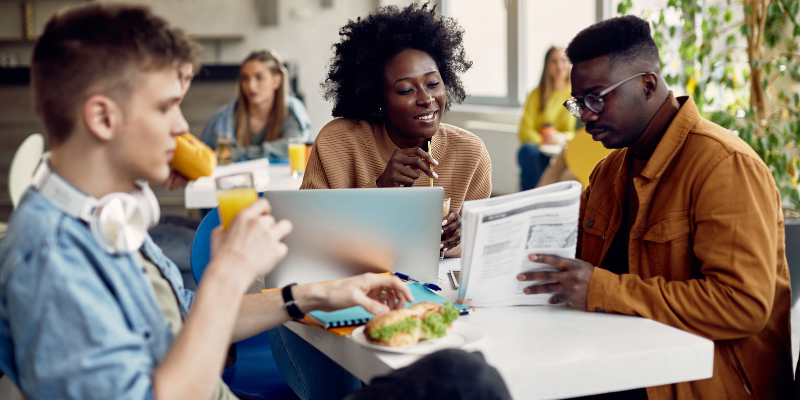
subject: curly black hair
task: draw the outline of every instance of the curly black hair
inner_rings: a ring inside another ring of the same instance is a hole
[[[386,63],[397,54],[407,49],[415,49],[425,52],[435,61],[447,91],[447,103],[445,108],[449,109],[451,101],[462,102],[467,96],[459,75],[468,70],[473,64],[466,57],[463,45],[463,30],[453,18],[436,16],[435,6],[429,9],[427,3],[420,6],[413,4],[401,9],[396,6],[381,7],[364,18],[359,17],[356,21],[351,20],[339,30],[340,41],[333,45],[334,55],[331,59],[326,80],[321,83],[324,99],[334,102],[332,116],[360,120],[374,121],[384,118],[380,109],[383,103],[382,80]]]
[[[589,60],[606,55],[610,57],[612,65],[623,63],[629,64],[638,60],[644,59],[655,62],[659,61],[658,49],[652,37],[649,23],[641,18],[631,15],[608,19],[592,25],[578,33],[571,41],[566,50],[566,54],[570,61],[574,64]]]

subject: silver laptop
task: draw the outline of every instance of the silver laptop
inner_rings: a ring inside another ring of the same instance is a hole
[[[288,255],[265,279],[266,288],[281,287],[294,282],[302,284],[343,278],[365,272],[401,272],[423,283],[437,283],[438,261],[444,190],[439,187],[427,188],[338,189],[310,190],[266,191],[263,196],[270,202],[275,219],[289,219],[295,228],[285,241],[288,247]]]

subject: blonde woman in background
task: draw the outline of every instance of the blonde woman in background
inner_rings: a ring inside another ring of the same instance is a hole
[[[279,55],[271,50],[264,50],[251,53],[242,64],[239,75],[238,98],[223,107],[210,118],[203,131],[202,140],[216,150],[218,134],[224,132],[232,132],[233,160],[250,159],[263,157],[276,158],[288,158],[288,139],[296,137],[310,140],[311,123],[303,103],[295,97],[288,94],[288,73]]]
[[[517,158],[521,168],[521,190],[527,190],[535,187],[543,172],[548,165],[551,153],[545,154],[542,150],[542,145],[558,145],[562,146],[574,136],[576,120],[563,106],[564,102],[571,97],[570,74],[570,67],[563,49],[556,47],[550,47],[546,53],[544,66],[538,87],[530,93],[526,102],[522,119],[520,123],[519,134],[521,145]]]

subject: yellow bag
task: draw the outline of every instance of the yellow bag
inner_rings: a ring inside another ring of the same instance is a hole
[[[217,160],[216,155],[213,150],[204,143],[188,132],[176,138],[177,146],[174,152],[174,157],[169,166],[190,180],[195,180],[203,176],[211,176],[217,164]]]

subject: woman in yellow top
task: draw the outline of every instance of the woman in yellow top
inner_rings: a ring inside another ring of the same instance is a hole
[[[520,123],[519,136],[522,145],[518,154],[518,159],[521,169],[521,189],[526,190],[534,188],[548,164],[551,156],[542,152],[541,145],[563,145],[574,136],[576,121],[562,104],[571,97],[571,88],[569,80],[570,68],[563,49],[552,46],[546,53],[544,66],[538,87],[530,93],[526,102],[522,119]]]

